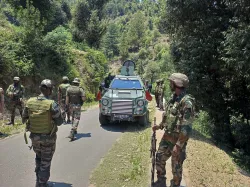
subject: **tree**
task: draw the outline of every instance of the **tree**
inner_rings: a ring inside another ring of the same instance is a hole
[[[119,45],[118,47],[119,41],[119,28],[116,23],[113,23],[109,24],[106,35],[104,37],[104,42],[103,40],[104,45],[103,45],[105,53],[108,57],[113,57],[115,55],[119,55]]]
[[[138,49],[142,46],[145,34],[146,27],[145,26],[145,21],[146,19],[143,13],[141,12],[137,12],[139,13],[134,14],[130,22],[129,21],[128,32],[128,36],[131,36],[128,38],[128,42],[131,47],[129,47],[133,50],[138,51]]]

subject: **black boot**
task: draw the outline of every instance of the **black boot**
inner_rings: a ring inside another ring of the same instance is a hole
[[[14,125],[14,119],[15,118],[11,117],[11,121],[8,123],[5,124],[7,125]]]
[[[153,187],[166,187],[166,177],[158,177],[157,181],[153,184]]]
[[[74,138],[75,133],[73,129],[70,131],[70,133],[68,137],[69,139],[70,137],[70,141],[74,141],[75,137]]]
[[[175,185],[173,180],[171,180],[170,183],[170,187],[180,187],[180,185]]]

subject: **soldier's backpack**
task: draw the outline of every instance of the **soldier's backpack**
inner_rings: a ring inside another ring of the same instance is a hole
[[[78,104],[82,105],[83,103],[83,101],[81,95],[81,90],[79,90],[83,88],[76,86],[70,86],[67,91],[68,93],[69,99],[69,103],[74,104]]]
[[[62,98],[65,99],[66,95],[67,88],[71,85],[69,84],[62,84],[58,87],[60,88]]]
[[[51,115],[51,106],[53,102],[53,100],[45,99],[40,99],[36,97],[33,97],[28,100],[26,105],[28,109],[29,117],[29,122],[28,126],[29,126],[28,130],[33,133],[36,133],[47,134],[51,133],[54,127],[54,126]]]

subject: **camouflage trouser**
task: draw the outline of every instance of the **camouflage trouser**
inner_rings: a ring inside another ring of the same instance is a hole
[[[67,120],[70,120],[70,111],[66,112],[66,106],[65,99],[62,99],[61,103],[60,101],[60,107],[62,112],[62,116],[65,123],[66,121],[66,113],[67,115]]]
[[[163,102],[163,97],[164,96],[160,95],[158,97],[159,108],[162,109],[164,109]]]
[[[72,116],[72,130],[75,130],[73,131],[77,130],[80,119],[81,113],[81,105],[79,105],[71,104],[70,107],[70,112]]]
[[[57,136],[55,135],[51,135],[53,136],[47,135],[37,134],[31,133],[30,136],[30,138],[32,142],[33,149],[36,154],[35,163],[36,161],[36,166],[35,170],[37,178],[37,183],[42,186],[43,185],[44,185],[48,182],[50,175],[50,170],[52,158],[55,151],[56,146],[56,142]]]
[[[186,157],[186,142],[178,155],[173,155],[172,152],[174,146],[177,141],[178,137],[178,133],[173,133],[171,134],[165,133],[162,138],[156,155],[156,164],[157,176],[158,178],[165,177],[166,173],[166,169],[165,168],[167,159],[168,160],[172,155],[172,157],[171,161],[173,178],[171,187],[179,187],[182,179],[182,177],[183,163]]]
[[[23,106],[21,102],[17,102],[13,101],[15,102],[11,102],[8,107],[11,113],[11,122],[15,123],[14,122],[15,114],[16,107],[18,109],[21,116],[22,116]]]
[[[159,106],[159,98],[158,100],[159,96],[158,94],[155,94],[155,98],[157,106],[158,108]]]

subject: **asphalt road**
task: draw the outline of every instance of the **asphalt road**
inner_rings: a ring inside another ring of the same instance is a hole
[[[106,128],[105,129],[100,126],[98,119],[98,109],[93,109],[82,113],[80,124],[78,130],[77,140],[73,142],[69,142],[68,136],[71,126],[70,124],[60,126],[57,135],[57,147],[52,161],[51,176],[49,181],[53,183],[55,187],[88,187],[91,171],[97,166],[101,159],[108,151],[119,136],[126,130],[126,126],[119,126],[113,125]],[[24,141],[23,134],[20,134],[0,141],[0,187],[35,187],[35,175],[34,171],[35,165],[35,153],[28,148]],[[30,139],[28,139],[29,143],[30,145]]]

